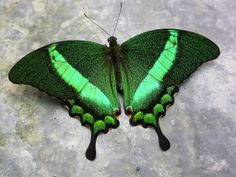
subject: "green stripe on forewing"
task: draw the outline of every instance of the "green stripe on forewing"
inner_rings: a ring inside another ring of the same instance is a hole
[[[76,91],[78,93],[80,92],[89,81],[85,78],[74,68],[69,64],[66,60],[56,49],[56,45],[51,45],[48,50],[50,55],[51,61],[51,62],[56,70],[58,75],[69,85],[73,87]]]
[[[66,60],[56,49],[56,44],[52,44],[48,49],[51,61],[51,62],[59,77],[69,86],[75,89],[76,92],[81,101],[90,108],[93,107],[95,110],[99,108],[99,112],[96,113],[100,114],[111,115],[113,114],[113,109],[115,108],[109,100],[100,89],[95,86],[88,81],[82,74],[69,64]]]
[[[169,30],[170,34],[170,36],[168,40],[165,45],[165,47],[161,54],[150,71],[149,70],[149,75],[151,75],[155,78],[160,82],[162,82],[164,77],[165,76],[172,66],[176,57],[177,50],[178,44],[178,32],[175,30]]]
[[[173,65],[176,58],[176,56],[178,45],[178,32],[175,30],[169,30],[170,35],[165,45],[165,46],[164,50],[163,50],[153,66],[149,71],[148,74],[143,80],[140,84],[135,93],[131,105],[133,109],[134,112],[138,111],[139,109],[143,108],[148,105],[148,104],[158,92],[159,91],[163,81],[164,76],[166,75]]]

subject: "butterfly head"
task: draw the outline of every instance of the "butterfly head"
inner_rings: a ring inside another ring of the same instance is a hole
[[[117,45],[117,38],[113,36],[112,36],[108,38],[108,41],[110,46],[114,46]]]

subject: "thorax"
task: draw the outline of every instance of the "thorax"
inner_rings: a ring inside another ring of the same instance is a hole
[[[108,54],[111,58],[111,60],[115,63],[119,62],[120,60],[120,52],[121,54],[120,46],[117,42],[117,38],[113,36],[112,36],[108,39],[109,45],[108,50]]]

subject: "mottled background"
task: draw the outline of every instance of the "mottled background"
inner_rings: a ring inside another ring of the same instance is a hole
[[[139,127],[131,127],[126,116],[122,114],[120,120],[121,124],[119,128],[99,137],[97,147],[97,159],[92,162],[86,159],[84,153],[88,145],[90,136],[89,130],[81,126],[78,120],[70,118],[59,102],[34,88],[27,86],[14,85],[8,81],[7,75],[10,68],[27,53],[39,47],[55,41],[74,39],[92,40],[101,43],[106,43],[108,36],[83,17],[83,11],[105,28],[111,32],[114,26],[120,1],[100,0],[93,1],[81,0],[0,0],[0,105],[0,177],[118,177],[235,177],[236,171],[236,70],[236,9],[236,0],[148,0],[124,1],[122,14],[117,28],[116,35],[120,43],[137,34],[151,29],[173,27],[198,32],[208,37],[218,44],[221,50],[219,59],[205,64],[194,73],[181,87],[174,106],[169,109],[165,118],[160,122],[164,132],[173,144],[169,152],[163,152],[159,149],[157,137],[153,130]]]

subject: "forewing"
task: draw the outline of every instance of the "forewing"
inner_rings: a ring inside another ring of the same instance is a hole
[[[143,33],[129,40],[121,45],[122,54],[121,77],[123,87],[124,97],[127,114],[132,114],[130,121],[132,125],[142,124],[144,127],[153,126],[161,137],[160,140],[160,144],[163,150],[169,149],[169,142],[160,131],[157,118],[161,116],[165,115],[166,107],[169,105],[174,103],[174,96],[178,89],[178,85],[186,79],[203,63],[218,57],[219,53],[219,48],[211,41],[201,35],[191,32],[174,29],[164,29],[160,30],[156,30]]]
[[[116,117],[116,113],[119,112],[119,103],[117,95],[114,71],[114,67],[110,59],[106,55],[107,46],[85,41],[66,41],[62,42],[51,44],[34,51],[23,58],[12,68],[9,74],[9,78],[13,83],[22,84],[27,84],[35,87],[65,102],[71,116],[81,117],[81,123],[90,127],[92,132],[91,144],[86,155],[92,160],[95,158],[95,150],[94,152],[96,136],[102,132],[107,132],[109,128],[113,128],[117,127],[119,123]]]

